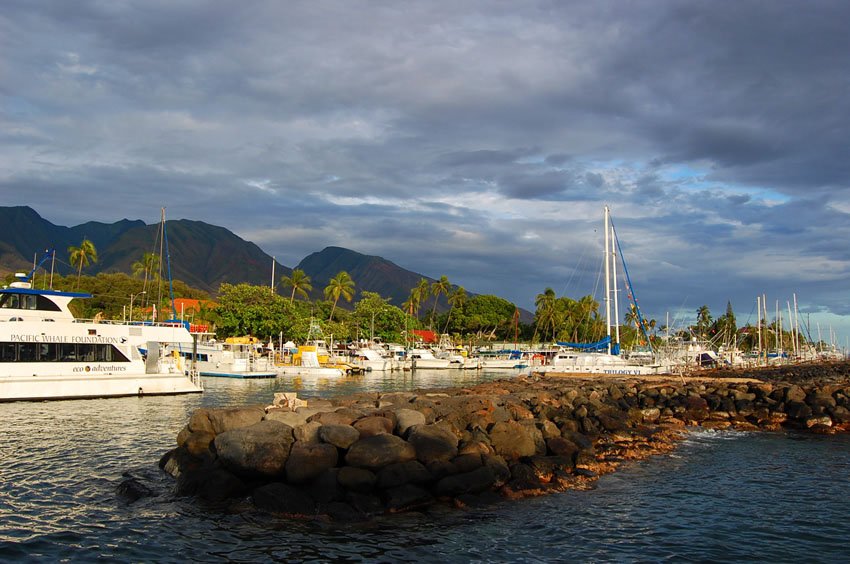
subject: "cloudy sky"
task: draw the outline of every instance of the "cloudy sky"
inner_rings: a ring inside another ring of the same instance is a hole
[[[316,0],[284,2],[5,0],[0,15],[0,191],[4,205],[29,205],[58,226],[130,218],[155,223],[163,205],[170,219],[189,218],[227,227],[289,266],[330,244],[385,257],[404,267],[436,278],[442,275],[476,293],[496,293],[532,310],[535,296],[547,287],[573,297],[599,292],[602,208],[609,204],[641,307],[648,316],[680,325],[693,322],[697,307],[708,304],[716,318],[731,300],[740,322],[755,321],[756,295],[766,294],[771,317],[778,301],[785,312],[794,292],[814,337],[832,327],[843,345],[850,332],[850,33],[850,4],[843,1],[481,1],[365,2]]]

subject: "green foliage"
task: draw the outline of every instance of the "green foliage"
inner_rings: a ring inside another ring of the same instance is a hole
[[[282,330],[286,336],[291,328],[293,317],[288,312],[290,304],[278,294],[271,293],[268,287],[240,284],[236,285],[222,284],[219,289],[218,306],[216,310],[220,320],[218,325],[219,337],[240,336],[253,336],[264,339],[277,337]]]
[[[492,295],[478,295],[467,301],[462,307],[455,308],[450,326],[455,332],[470,336],[474,336],[479,339],[513,339],[513,320],[516,309],[514,304],[502,298]]]
[[[355,337],[366,338],[379,337],[385,342],[402,342],[404,329],[413,325],[413,320],[399,308],[388,304],[389,300],[382,298],[379,294],[367,291],[361,293],[361,299],[356,303],[352,319],[355,329],[358,333]]]

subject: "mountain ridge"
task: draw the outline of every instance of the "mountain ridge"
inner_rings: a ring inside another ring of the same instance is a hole
[[[99,261],[83,268],[84,275],[103,272],[123,272],[131,275],[133,263],[140,260],[145,252],[160,253],[161,241],[160,232],[161,224],[147,224],[141,220],[123,219],[111,224],[91,221],[72,227],[58,226],[43,218],[30,206],[0,207],[0,275],[15,271],[28,271],[33,267],[29,253],[40,253],[47,249],[56,249],[56,271],[64,275],[75,273],[77,268],[67,262],[67,247],[79,245],[85,237],[95,243]],[[168,254],[163,247],[162,255],[170,257],[172,278],[215,295],[222,283],[264,285],[270,285],[273,258],[252,242],[244,240],[226,228],[195,220],[166,220]],[[365,291],[376,292],[399,308],[422,278],[431,283],[436,279],[406,269],[383,257],[365,254],[338,246],[329,246],[305,257],[297,266],[310,276],[313,287],[312,297],[321,299],[327,282],[340,271],[346,270],[355,281],[356,296]],[[274,261],[275,283],[280,295],[288,295],[288,290],[280,282],[281,278],[290,275],[293,269]],[[448,309],[448,301],[444,298],[438,302],[438,312]],[[420,306],[430,308],[434,304],[432,295]],[[521,310],[525,319],[531,314]],[[164,264],[163,276],[169,275]]]

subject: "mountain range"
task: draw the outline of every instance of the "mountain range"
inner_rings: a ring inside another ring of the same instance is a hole
[[[133,263],[141,260],[145,251],[160,254],[162,225],[147,225],[143,221],[124,219],[111,224],[92,221],[72,227],[57,226],[42,217],[29,206],[0,207],[0,274],[31,270],[34,258],[38,259],[45,250],[56,249],[56,272],[67,275],[77,271],[68,261],[68,247],[79,246],[84,238],[90,239],[98,251],[98,262],[84,268],[84,273],[115,272],[131,273]],[[221,283],[270,285],[273,259],[253,243],[244,240],[225,228],[198,221],[182,219],[165,221],[164,228],[173,277],[215,295]],[[366,255],[340,247],[328,247],[305,258],[296,266],[311,276],[314,298],[321,297],[323,289],[334,275],[343,270],[347,271],[355,281],[357,292],[370,291],[390,299],[390,303],[400,306],[422,277],[433,283],[433,278],[407,270],[382,257]],[[276,281],[291,274],[292,268],[275,262],[274,270]],[[438,310],[444,310],[448,305],[444,299],[438,303]],[[278,291],[285,296],[288,290],[278,285]]]

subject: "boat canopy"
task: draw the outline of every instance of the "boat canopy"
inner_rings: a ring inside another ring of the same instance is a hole
[[[557,342],[558,346],[590,351],[598,351],[607,350],[608,346],[611,342],[611,336],[607,336],[600,341],[588,343]]]

